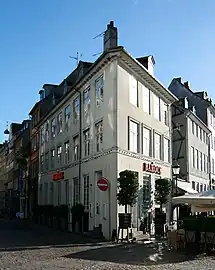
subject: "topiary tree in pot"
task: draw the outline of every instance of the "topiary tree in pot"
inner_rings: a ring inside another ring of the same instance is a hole
[[[138,178],[138,173],[130,170],[126,170],[121,172],[120,172],[118,180],[117,178],[118,189],[117,198],[119,205],[123,205],[125,208],[125,213],[119,213],[119,228],[122,229],[126,229],[131,228],[131,213],[128,213],[128,206],[134,206],[136,202],[136,200],[138,193],[138,185],[139,187]]]
[[[163,205],[167,203],[168,201],[168,197],[170,193],[171,189],[171,185],[169,179],[165,178],[160,178],[155,181],[155,202],[160,205],[160,211],[159,215],[156,216],[154,222],[155,220],[155,233],[158,235],[163,235],[164,233],[164,225],[166,221],[166,216],[164,212],[163,211]]]
[[[78,203],[74,205],[73,205],[71,209],[72,217],[72,231],[75,232],[76,230],[76,224],[78,224],[78,228],[80,233],[84,232],[83,231],[82,224],[83,226],[82,222],[83,224],[83,219],[85,211],[85,206],[83,204],[79,203]]]

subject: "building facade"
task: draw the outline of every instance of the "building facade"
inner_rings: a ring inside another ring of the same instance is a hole
[[[183,98],[172,105],[172,117],[173,131],[172,150],[173,159],[177,160],[180,166],[180,173],[179,177],[178,186],[181,189],[186,193],[194,193],[194,191],[201,192],[209,189],[210,181],[208,165],[209,153],[209,141],[211,132],[207,126],[196,114],[195,107],[190,107],[189,103],[187,98]]]
[[[113,230],[117,228],[117,214],[124,211],[123,206],[118,206],[116,198],[117,190],[117,180],[120,172],[127,169],[138,172],[139,184],[139,194],[138,203],[131,210],[133,214],[133,226],[137,228],[139,219],[145,215],[149,215],[150,223],[155,214],[154,192],[155,180],[159,177],[171,178],[172,173],[171,164],[171,113],[170,106],[177,98],[161,84],[153,75],[154,60],[152,56],[135,59],[126,52],[123,47],[117,47],[117,30],[112,21],[108,26],[104,36],[104,52],[89,69],[75,84],[71,85],[70,89],[64,97],[40,122],[40,133],[39,156],[40,164],[38,188],[38,200],[40,205],[51,204],[55,205],[66,204],[73,205],[79,202],[83,203],[89,215],[89,231],[101,226],[104,237],[110,239]],[[99,183],[104,177],[108,183],[108,189],[104,191]],[[149,206],[145,204],[146,192],[153,203]]]
[[[8,143],[6,140],[4,143],[0,144],[0,212],[4,212],[5,210],[6,199],[5,194],[5,185],[7,182],[8,176],[7,171],[7,167],[8,149]]]
[[[210,144],[208,156],[209,156],[208,165],[209,171],[210,185],[211,185],[213,189],[215,185],[215,108],[210,97],[208,96],[207,92],[203,91],[199,92],[193,92],[191,89],[189,82],[185,82],[183,83],[181,78],[174,78],[170,84],[169,89],[172,93],[178,97],[179,99],[187,97],[187,98],[189,102],[189,106],[194,106],[195,108],[196,114],[207,126],[210,129],[211,133],[209,143]],[[196,132],[195,130],[196,137],[200,136],[200,135],[197,130]]]

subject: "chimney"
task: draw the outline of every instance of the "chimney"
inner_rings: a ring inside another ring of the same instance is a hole
[[[117,27],[114,26],[114,21],[109,21],[111,22],[107,25],[107,29],[104,34],[104,43],[103,47],[104,45],[103,51],[108,51],[106,50],[110,49],[114,48],[118,46],[118,34]]]
[[[138,58],[135,59],[139,62],[147,69],[150,74],[154,76],[154,71],[155,61],[153,56],[151,55],[147,56]]]
[[[42,88],[39,92],[40,98],[40,100],[43,100],[45,97],[45,93],[43,89]]]
[[[187,81],[185,83],[184,81],[184,86],[188,89],[190,89],[190,83],[191,82]]]

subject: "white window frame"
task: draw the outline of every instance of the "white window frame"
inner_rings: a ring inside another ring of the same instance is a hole
[[[85,114],[89,114],[88,113],[90,110],[90,87],[88,87],[88,88],[84,90],[83,95],[84,110]]]
[[[163,142],[163,158],[164,162],[168,162],[169,164],[170,160],[170,140],[168,138],[164,137]],[[165,145],[165,142],[167,142],[167,145]],[[167,149],[167,153],[166,151]]]
[[[65,129],[68,130],[70,126],[71,111],[71,106],[69,105],[65,107]]]
[[[139,107],[139,103],[138,88],[138,82],[136,78],[134,76],[130,75],[129,76],[129,102],[133,105],[137,107]]]
[[[79,159],[79,135],[77,135],[73,137],[73,145],[74,153],[73,151],[74,154],[73,159],[75,160],[73,161],[78,161]]]
[[[99,121],[99,122],[95,124],[95,129],[96,145],[96,152],[98,152],[102,151],[103,147],[103,121]]]
[[[87,174],[88,175],[84,175],[83,178],[83,202],[85,203],[83,203],[85,207],[85,211],[87,211],[88,213],[89,209],[89,175]]]
[[[150,157],[152,153],[152,130],[149,128],[145,126],[143,126],[142,129],[142,153],[145,157],[146,156]],[[150,136],[146,136],[146,134],[148,135]],[[147,147],[148,145],[148,149]]]
[[[161,146],[162,142],[162,138],[161,134],[160,134],[156,132],[154,132],[154,158],[158,160],[161,160],[162,154],[162,144]],[[158,143],[156,143],[156,135],[158,139],[159,137],[160,139],[160,141],[158,149],[159,149],[158,155],[155,153],[157,152],[156,149],[156,145],[158,145]]]
[[[68,164],[70,160],[70,143],[71,142],[67,141],[64,143],[65,157],[65,164]]]
[[[59,114],[58,112],[57,119],[57,132],[58,134],[62,133],[63,129],[63,115],[61,111]]]
[[[161,119],[161,100],[159,96],[158,98],[158,96],[154,94],[154,102],[153,106],[154,110],[154,116],[157,121],[160,121]]]
[[[150,89],[148,89],[145,85],[141,84],[142,90],[142,107],[143,111],[149,114],[150,116],[151,110],[151,106],[150,102],[151,98],[151,93]]]
[[[135,153],[139,153],[140,151],[140,123],[131,118],[129,118],[128,131],[129,140],[128,141],[128,149],[133,152]],[[135,129],[137,130],[132,130],[132,125],[136,125]]]
[[[95,81],[95,89],[96,103],[96,107],[98,107],[103,103],[104,97],[104,76],[103,74],[99,76]]]
[[[55,164],[55,149],[52,149],[51,152],[51,167],[54,168]]]
[[[62,161],[62,147],[60,144],[57,148],[57,164],[61,165]]]
[[[45,124],[45,142],[48,142],[49,140],[49,120],[47,120],[47,122]]]
[[[51,136],[53,139],[56,135],[56,120],[54,117],[51,121]]]
[[[88,129],[83,132],[84,142],[84,155],[85,157],[90,155],[90,129]]]
[[[73,205],[78,204],[76,203],[80,203],[80,182],[78,177],[74,177],[76,178],[73,178],[74,187],[73,196]]]
[[[195,168],[196,167],[195,164],[196,166],[195,161],[195,148],[191,146],[191,160],[192,168]]]
[[[77,124],[78,120],[79,122],[80,116],[80,96],[77,96],[73,101],[73,123],[76,124]]]

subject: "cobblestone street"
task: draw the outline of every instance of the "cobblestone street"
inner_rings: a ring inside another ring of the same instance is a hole
[[[162,244],[139,244],[119,245],[108,243],[100,243],[81,237],[48,229],[33,225],[27,225],[26,223],[14,221],[0,221],[0,269],[71,269],[75,270],[100,269],[106,270],[111,269],[156,269],[160,270],[167,269],[178,269],[195,270],[199,269],[204,270],[214,269],[214,260],[212,256],[205,259],[193,259],[179,253],[169,252],[162,248]]]

